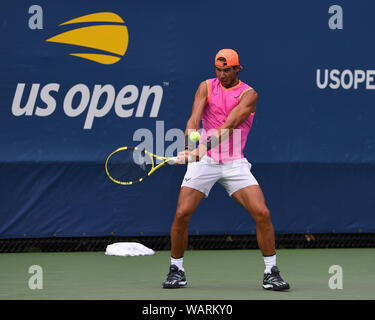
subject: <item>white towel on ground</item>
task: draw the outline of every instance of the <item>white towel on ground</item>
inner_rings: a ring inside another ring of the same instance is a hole
[[[107,255],[124,256],[136,256],[151,255],[155,254],[153,250],[139,243],[133,242],[119,242],[107,246],[105,254]]]

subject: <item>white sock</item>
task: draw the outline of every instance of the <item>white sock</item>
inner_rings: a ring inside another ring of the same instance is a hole
[[[266,268],[264,272],[265,273],[269,273],[271,272],[271,268],[276,265],[276,254],[272,256],[264,256],[264,261]]]
[[[171,265],[173,265],[173,264],[177,266],[179,269],[180,270],[184,271],[183,264],[183,257],[176,259],[172,257],[171,258]]]

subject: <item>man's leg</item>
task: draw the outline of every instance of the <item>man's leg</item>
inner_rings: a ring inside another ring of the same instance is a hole
[[[244,207],[252,216],[256,223],[256,232],[258,244],[263,256],[270,256],[275,254],[275,240],[274,229],[271,220],[270,216],[270,212],[266,205],[263,193],[259,185],[253,185],[241,189],[232,194],[232,197]]]
[[[263,288],[269,290],[274,290],[278,291],[285,290],[290,288],[289,284],[284,281],[280,276],[279,271],[276,265],[276,261],[275,238],[273,225],[270,216],[270,212],[266,205],[263,193],[259,185],[252,185],[241,189],[233,193],[232,197],[242,205],[252,216],[256,223],[256,230],[258,245],[264,257],[266,268],[263,279]]]
[[[182,265],[184,252],[187,248],[188,242],[188,222],[200,203],[206,195],[199,191],[189,187],[182,187],[179,195],[175,217],[172,225],[170,234],[171,238],[171,262],[170,271],[166,279],[163,283],[163,288],[178,288],[186,285],[187,284],[184,270]]]
[[[202,200],[204,199],[205,195],[199,191],[192,188],[186,187],[182,187],[179,194],[176,212],[174,220],[172,225],[170,234],[171,238],[171,256],[175,258],[183,257],[185,251],[187,247],[188,241],[188,224],[190,219],[192,215],[195,211]]]

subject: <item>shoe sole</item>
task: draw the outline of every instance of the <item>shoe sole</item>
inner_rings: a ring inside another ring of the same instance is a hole
[[[168,289],[175,289],[179,288],[184,287],[188,284],[187,283],[186,281],[181,281],[183,282],[180,282],[175,285],[169,285],[163,284],[163,286],[161,287]]]
[[[290,289],[290,286],[288,285],[281,286],[277,287],[278,286],[274,287],[273,285],[269,284],[265,285],[263,285],[263,287],[265,290],[278,291],[282,291]]]

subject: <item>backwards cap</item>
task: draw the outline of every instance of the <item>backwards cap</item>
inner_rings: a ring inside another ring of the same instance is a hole
[[[242,69],[242,67],[239,62],[239,58],[237,52],[231,49],[221,49],[217,54],[215,58],[215,66],[221,67],[240,66]],[[222,61],[218,60],[219,58],[223,58],[227,61]]]

